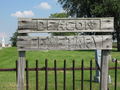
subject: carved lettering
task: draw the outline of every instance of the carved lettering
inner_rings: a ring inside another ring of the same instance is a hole
[[[57,43],[56,45],[57,41],[56,43],[57,39],[56,41],[57,38],[53,37],[49,37],[48,40],[47,44],[48,50],[57,49]]]
[[[94,42],[95,48],[101,48],[102,47],[102,43],[101,40],[102,42],[102,37],[100,36],[93,36],[93,40]]]
[[[75,28],[75,22],[73,21],[68,21],[66,25],[67,25],[67,30],[74,30]]]
[[[39,49],[44,50],[48,49],[47,48],[47,41],[48,41],[46,37],[44,38],[45,37],[41,37],[39,41]]]
[[[85,38],[85,47],[88,48],[95,48],[95,43],[94,45],[93,37],[91,36],[89,36]]]
[[[32,50],[31,49],[35,50],[39,49],[37,50],[78,50],[89,49],[87,50],[94,49],[111,49],[112,47],[112,43],[111,45],[112,40],[112,36],[111,35],[107,36],[101,36],[103,35],[99,36],[54,36],[50,37],[52,36],[44,37],[38,37],[34,38],[36,37],[31,38],[29,37],[24,39],[24,37],[25,36],[20,36],[23,37],[23,38],[19,38],[20,41],[18,41],[18,47],[21,51],[22,48],[23,50],[26,49]]]
[[[70,50],[74,50],[75,48],[76,42],[76,38],[72,36],[68,38],[69,42],[68,40],[68,46]]]
[[[49,20],[48,23],[48,30],[56,30],[58,27],[58,21]]]
[[[65,30],[66,28],[66,22],[64,20],[60,20],[58,24],[58,29],[56,30]]]
[[[68,39],[65,37],[58,37],[58,49],[60,49],[67,50],[68,48]]]
[[[83,29],[82,25],[84,25],[80,22],[76,24],[76,29],[78,30],[82,30]]]
[[[76,49],[81,49],[85,47],[85,46],[84,43],[85,45],[84,41],[84,37],[76,37]]]
[[[38,21],[38,31],[43,31],[45,28],[45,22],[41,21]]]
[[[76,22],[76,28],[77,30],[81,30],[85,29],[85,21],[81,20],[80,20]]]

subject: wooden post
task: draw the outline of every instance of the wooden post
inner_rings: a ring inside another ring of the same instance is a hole
[[[108,75],[109,61],[109,54],[110,54],[109,50],[102,50],[102,55],[101,66],[101,70],[100,83],[100,90],[107,90],[108,82]]]
[[[17,84],[17,90],[24,90],[24,78],[25,64],[25,51],[19,51],[19,55],[18,66],[18,71]]]

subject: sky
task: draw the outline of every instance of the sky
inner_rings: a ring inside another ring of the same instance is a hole
[[[56,13],[60,13],[65,11],[63,10],[61,5],[58,2],[57,4],[57,0],[0,0],[0,43],[2,43],[2,37],[4,37],[5,43],[6,44],[8,44],[10,39],[11,36],[12,38],[13,33],[17,30],[18,24],[18,17],[40,18],[49,18],[50,14]],[[45,35],[50,36],[46,33],[42,33],[38,35],[40,36],[47,36]],[[32,35],[36,35],[38,34],[29,34]]]

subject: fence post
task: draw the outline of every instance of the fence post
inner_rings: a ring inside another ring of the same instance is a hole
[[[85,88],[83,87],[84,83],[83,85],[84,79],[84,68],[83,70],[84,66],[84,60],[82,60],[82,64],[81,71],[81,90],[82,90]]]
[[[117,90],[117,59],[115,62],[115,90]]]
[[[46,58],[45,63],[45,90],[48,90],[48,67],[47,63],[48,63]]]
[[[73,90],[75,90],[75,60],[73,60]]]
[[[55,90],[57,90],[57,68],[56,61],[55,59],[54,63],[55,75]]]
[[[39,84],[38,72],[38,60],[36,60],[36,90],[38,90],[38,84],[39,86],[38,82]]]
[[[110,54],[109,50],[102,50],[102,54],[101,65],[101,70],[100,83],[100,90],[107,90],[108,82],[108,75],[109,61],[109,54]]]
[[[90,90],[92,90],[92,59],[90,62]]]
[[[66,90],[66,60],[64,60],[64,89],[62,90]]]
[[[18,61],[16,59],[16,83],[17,85],[17,81],[18,73]]]
[[[19,55],[18,64],[18,71],[17,84],[17,90],[24,90],[24,77],[25,63],[25,51],[19,51]]]
[[[29,90],[29,80],[28,67],[28,60],[26,60],[26,90]]]

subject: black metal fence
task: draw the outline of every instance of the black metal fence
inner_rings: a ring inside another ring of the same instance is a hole
[[[48,72],[49,70],[53,70],[55,75],[55,90],[59,89],[56,87],[58,86],[57,83],[57,71],[60,70],[64,71],[64,86],[63,90],[66,90],[66,70],[71,70],[73,71],[72,75],[73,73],[73,90],[75,90],[75,70],[81,70],[81,90],[84,90],[83,85],[84,87],[84,70],[90,70],[90,90],[92,90],[92,71],[95,70],[100,70],[100,68],[97,62],[96,63],[98,66],[98,68],[94,67],[92,67],[92,60],[90,60],[90,67],[84,67],[84,60],[82,60],[82,66],[80,68],[76,68],[75,65],[75,60],[73,60],[73,67],[71,68],[66,68],[66,60],[64,60],[64,67],[62,68],[57,68],[56,59],[54,62],[54,68],[52,68],[48,67],[48,62],[46,58],[45,63],[45,67],[43,67],[39,68],[38,65],[38,60],[36,60],[36,68],[29,68],[28,65],[28,60],[26,60],[26,69],[25,67],[26,75],[26,90],[29,90],[29,73],[27,72],[32,71],[36,71],[36,90],[37,90],[39,89],[38,84],[39,86],[38,80],[39,80],[38,78],[39,74],[38,76],[38,71],[45,70],[45,90],[49,89],[48,88]],[[115,70],[115,88],[113,89],[117,90],[117,69],[120,69],[120,67],[117,66],[117,61],[116,59],[115,66],[116,67],[109,67],[109,70]],[[17,78],[18,66],[18,61],[16,61],[16,68],[10,68],[0,69],[0,73],[2,71],[16,71],[16,76]]]

